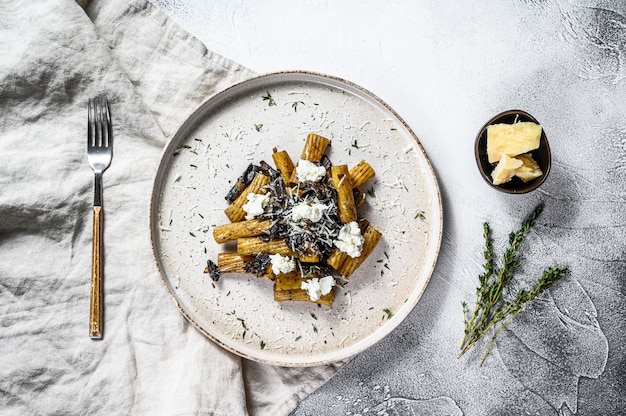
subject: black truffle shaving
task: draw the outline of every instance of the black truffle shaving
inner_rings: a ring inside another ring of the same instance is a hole
[[[229,191],[225,198],[228,202],[232,203],[243,191],[250,183],[254,178],[257,172],[262,171],[261,167],[257,166],[253,164],[250,164],[243,173],[238,179],[235,185]]]
[[[319,163],[322,166],[328,171],[331,169],[332,165],[332,163],[330,159],[327,155],[324,154],[321,159]]]
[[[280,173],[274,168],[264,161],[262,161],[258,164],[260,164],[260,170],[268,176],[269,176],[271,180],[274,180],[280,177]]]
[[[284,183],[281,177],[279,176],[272,180],[267,186],[269,190],[270,198],[270,203],[265,209],[265,213],[260,216],[262,218],[271,219],[276,218],[283,209],[285,204],[285,200],[287,196]]]
[[[250,164],[244,172],[241,178],[243,179],[245,186],[249,185],[252,181],[258,172],[261,172],[262,170],[259,166],[252,164]]]
[[[264,273],[271,260],[268,253],[259,253],[253,260],[244,266],[244,270],[249,273],[253,273],[258,276]]]
[[[303,274],[305,278],[312,277],[317,277],[332,276],[336,277],[341,276],[331,267],[324,263],[301,263],[300,267]]]
[[[269,234],[260,236],[263,241],[269,241],[276,238],[282,238],[287,235],[288,235],[289,231],[289,225],[283,222],[275,222],[269,230]]]
[[[218,267],[213,261],[209,260],[207,262],[207,266],[204,273],[208,273],[211,279],[215,282],[219,281],[220,276],[220,272]]]
[[[336,206],[337,200],[337,193],[335,188],[330,186],[324,183],[307,183],[307,187],[303,189],[302,199],[307,199],[315,197],[322,201],[332,201]]]

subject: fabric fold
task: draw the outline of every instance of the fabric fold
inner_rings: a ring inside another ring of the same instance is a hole
[[[130,80],[145,106],[154,114],[166,137],[171,137],[184,120],[205,101],[218,92],[236,83],[255,76],[254,72],[218,54],[209,51],[202,43],[175,24],[155,6],[146,1],[129,3],[124,6],[116,2],[89,1],[85,8],[101,38],[106,42],[115,58]]]

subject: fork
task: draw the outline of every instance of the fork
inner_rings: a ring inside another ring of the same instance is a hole
[[[106,98],[97,98],[88,102],[88,143],[87,150],[89,163],[94,172],[94,195],[93,218],[92,263],[89,336],[93,339],[101,339],[103,332],[103,301],[102,278],[103,267],[102,256],[103,213],[102,204],[102,174],[110,166],[113,150],[113,141],[112,128],[108,102]]]

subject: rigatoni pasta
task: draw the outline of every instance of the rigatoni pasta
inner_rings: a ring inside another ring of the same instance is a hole
[[[291,177],[293,173],[295,168],[292,160],[287,152],[283,150],[279,152],[275,147],[273,151],[272,157],[277,170],[278,170],[283,180],[283,182],[287,184],[291,182]]]
[[[237,253],[241,255],[255,255],[260,253],[279,254],[286,256],[295,256],[296,252],[290,248],[284,239],[272,239],[268,241],[264,241],[263,239],[256,237],[242,237],[237,240]]]
[[[330,140],[322,136],[312,133],[307,135],[306,141],[301,155],[301,160],[305,160],[313,162],[319,162],[321,159],[330,143]]]
[[[348,174],[352,184],[353,188],[357,188],[367,181],[375,176],[375,172],[373,168],[365,160],[361,160],[359,163],[350,169]]]
[[[368,225],[363,234],[364,241],[360,257],[348,257],[340,266],[338,271],[344,278],[349,278],[370,254],[378,243],[383,234]]]
[[[276,276],[274,284],[274,301],[299,301],[314,302],[320,304],[329,306],[332,305],[334,298],[334,292],[328,292],[327,294],[321,295],[317,300],[311,300],[310,296],[305,289],[302,289],[302,284],[306,282],[307,278],[303,277],[298,273],[292,273],[288,274],[283,274]]]
[[[251,266],[257,257],[251,255],[243,256],[236,253],[225,253],[218,253],[217,266],[221,273],[252,273],[257,275],[258,277],[273,278],[274,276],[271,265],[267,265],[263,270],[254,270]]]
[[[320,162],[327,148],[330,144],[330,140],[322,136],[312,133],[308,134],[300,157],[300,161],[313,162]],[[290,179],[290,183],[297,183],[300,181],[298,175],[298,167],[301,162],[298,163],[293,171]]]
[[[336,279],[349,279],[373,251],[383,235],[365,219],[359,217],[358,208],[366,202],[366,195],[357,188],[375,176],[374,168],[363,159],[351,168],[344,164],[333,166],[325,152],[331,142],[325,137],[312,133],[307,135],[299,161],[295,164],[287,152],[274,148],[272,153],[273,167],[264,162],[249,166],[226,197],[230,204],[224,212],[231,222],[216,226],[212,233],[217,244],[236,240],[236,253],[219,252],[216,264],[209,260],[206,270],[216,282],[223,273],[245,273],[272,279],[274,283],[274,300],[279,301],[303,301],[332,306]]]
[[[239,239],[237,238],[258,236],[268,232],[271,227],[272,222],[270,220],[250,219],[252,220],[247,220],[215,226],[213,233],[214,238],[217,243],[223,243],[230,241]]]
[[[344,225],[357,220],[357,209],[354,198],[352,182],[349,176],[347,165],[339,165],[337,166],[332,166],[331,173],[332,183],[337,192],[337,202],[339,213],[339,218]]]

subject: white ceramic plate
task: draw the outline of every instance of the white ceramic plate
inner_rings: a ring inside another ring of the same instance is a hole
[[[265,75],[238,84],[216,95],[198,109],[184,124],[165,148],[155,179],[151,207],[151,228],[154,253],[164,282],[184,316],[209,338],[225,348],[244,357],[262,362],[290,366],[318,365],[348,358],[374,344],[394,329],[412,310],[427,286],[438,255],[442,229],[442,210],[438,185],[428,158],[413,132],[393,110],[369,91],[341,79],[307,72],[284,72]],[[274,302],[272,280],[245,275],[225,274],[215,285],[204,271],[208,259],[215,261],[220,251],[234,251],[233,244],[217,245],[212,238],[213,227],[228,221],[223,211],[228,204],[224,197],[249,163],[264,160],[272,165],[272,149],[287,150],[295,162],[299,158],[306,136],[312,131],[332,140],[327,153],[333,163],[353,165],[365,158],[374,168],[378,175],[360,188],[372,194],[359,213],[384,235],[372,254],[343,287],[337,287],[333,307],[327,307],[305,302]]]

